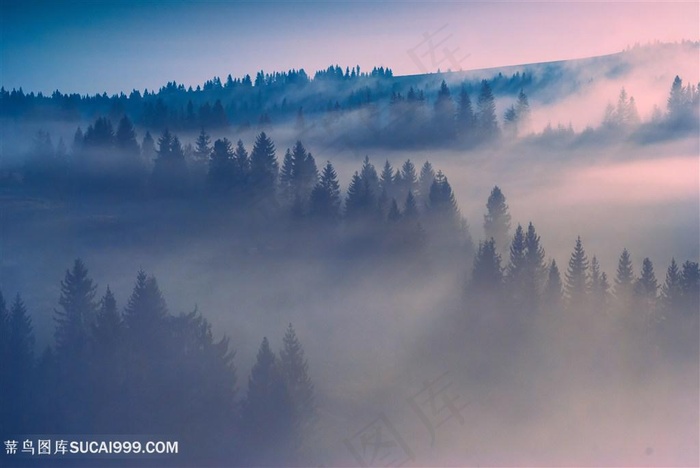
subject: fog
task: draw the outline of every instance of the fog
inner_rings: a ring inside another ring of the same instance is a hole
[[[469,233],[446,222],[434,212],[435,198],[419,195],[420,242],[405,241],[383,217],[344,218],[331,229],[306,214],[299,219],[281,197],[273,208],[231,190],[219,198],[193,182],[186,192],[160,194],[147,184],[153,161],[143,161],[143,189],[103,187],[82,192],[81,179],[68,179],[67,189],[49,176],[32,186],[29,155],[37,129],[49,130],[53,141],[71,142],[77,124],[85,130],[92,122],[4,118],[1,172],[0,288],[8,303],[19,291],[32,318],[37,354],[54,343],[55,315],[62,292],[60,282],[77,257],[83,260],[96,284],[98,300],[110,286],[120,311],[126,307],[139,270],[155,276],[172,315],[197,310],[210,322],[215,338],[230,337],[237,377],[236,402],[245,401],[248,379],[264,336],[277,354],[290,322],[303,347],[315,396],[314,427],[305,432],[306,458],[274,461],[250,452],[246,458],[209,458],[201,453],[172,463],[337,466],[693,466],[699,461],[698,345],[697,264],[700,257],[700,142],[697,131],[697,98],[689,132],[672,122],[650,123],[653,105],[664,110],[675,74],[692,84],[699,82],[697,62],[687,62],[688,50],[657,48],[626,53],[623,63],[600,59],[600,68],[565,63],[563,79],[581,82],[572,90],[552,77],[527,90],[532,110],[531,133],[462,145],[459,140],[442,144],[390,145],[394,135],[373,139],[362,119],[366,109],[347,109],[331,131],[320,124],[303,134],[289,120],[254,129],[221,128],[210,131],[212,144],[217,138],[241,139],[250,153],[258,133],[265,129],[276,146],[276,158],[281,168],[285,150],[300,138],[321,172],[327,160],[335,167],[344,202],[355,170],[360,172],[366,155],[379,174],[386,160],[396,169],[410,158],[418,174],[426,160],[446,176]],[[511,219],[507,245],[495,245],[508,272],[509,246],[518,225],[534,224],[544,249],[543,268],[555,260],[567,293],[556,303],[545,302],[546,272],[539,272],[535,306],[518,294],[518,282],[506,274],[498,287],[478,282],[475,257],[492,234],[483,227],[494,185],[502,189]],[[651,259],[660,288],[672,259],[688,265],[682,306],[670,306],[656,288],[650,306],[615,282],[622,249],[628,249],[635,278],[639,278],[644,258]],[[583,300],[569,290],[567,268],[579,235],[589,261],[596,257],[612,288],[598,305],[591,288]],[[611,131],[601,125],[606,102],[616,103],[621,87],[635,98],[642,123]],[[432,104],[443,76],[417,77]],[[542,131],[548,123],[572,125],[575,133],[547,136]],[[516,96],[495,93],[499,121]],[[183,143],[195,144],[199,130],[174,131]],[[444,75],[455,99],[464,76]],[[147,128],[136,127],[139,143]],[[12,432],[12,420],[6,419],[2,427]],[[309,111],[309,122],[324,117]],[[660,136],[647,141],[639,137],[653,133]],[[404,193],[397,206],[405,211]]]

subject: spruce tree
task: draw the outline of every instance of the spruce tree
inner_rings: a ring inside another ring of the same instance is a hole
[[[457,117],[457,133],[462,136],[465,140],[469,140],[474,137],[476,121],[470,97],[465,87],[462,86],[459,99],[459,105]]]
[[[683,309],[686,315],[697,317],[700,313],[700,306],[699,302],[700,298],[700,265],[696,262],[687,261],[682,265],[681,278],[681,288],[683,299]]]
[[[634,288],[635,279],[630,255],[626,248],[624,248],[619,260],[615,280],[615,294],[618,306],[624,309],[629,308]]]
[[[10,377],[5,389],[7,393],[2,394],[3,416],[8,417],[2,421],[6,423],[6,428],[19,433],[31,433],[31,417],[34,410],[32,403],[33,381],[35,364],[34,359],[34,347],[35,341],[32,321],[19,294],[17,294],[10,309],[9,322],[8,361],[3,363],[3,367],[7,366],[7,372]]]
[[[280,463],[293,457],[295,441],[294,436],[294,414],[290,396],[275,355],[270,348],[268,340],[264,338],[258,351],[255,365],[251,369],[246,396],[242,409],[242,423],[243,435],[248,452],[247,464],[256,464],[270,465]]]
[[[665,281],[661,289],[661,302],[667,315],[672,315],[678,312],[682,303],[683,288],[682,283],[682,277],[681,272],[674,258],[671,263],[667,270]]]
[[[477,111],[476,115],[479,137],[484,140],[489,140],[498,136],[499,131],[496,113],[495,99],[490,86],[486,80],[483,80],[477,102]]]
[[[487,238],[493,238],[499,251],[505,251],[508,246],[508,241],[511,219],[505,197],[499,187],[495,186],[492,190],[486,204],[487,212],[484,218],[484,230]]]
[[[119,122],[115,138],[116,148],[132,159],[136,157],[140,154],[140,149],[136,139],[136,135],[134,127],[132,123],[126,115]]]
[[[64,279],[61,283],[61,295],[59,299],[60,309],[55,309],[54,313],[56,324],[55,336],[56,342],[56,350],[60,361],[74,362],[87,358],[89,337],[97,309],[95,297],[97,287],[89,277],[87,269],[81,259],[75,259],[72,269],[66,271]]]
[[[501,289],[503,278],[500,255],[496,252],[494,239],[489,239],[488,241],[480,242],[474,262],[470,284],[470,289],[475,292],[479,292],[483,291],[492,292],[498,291]]]
[[[294,442],[299,452],[306,439],[310,434],[315,413],[314,394],[314,387],[308,372],[308,365],[304,351],[290,322],[283,339],[283,347],[279,353],[279,360],[280,368],[289,396],[293,414],[294,432],[296,439]]]
[[[560,273],[555,260],[552,260],[548,269],[547,279],[543,295],[543,302],[545,310],[547,310],[551,312],[559,309],[562,303],[562,296],[563,288]]]
[[[341,201],[340,194],[340,188],[336,173],[331,163],[328,161],[324,168],[319,182],[313,190],[310,197],[310,214],[312,218],[325,220],[331,223],[335,223],[339,218]]]
[[[418,184],[418,196],[420,200],[421,208],[428,205],[429,201],[430,189],[435,179],[435,173],[430,162],[426,161],[422,167],[420,173]]]
[[[208,186],[212,192],[221,194],[229,192],[233,188],[235,172],[232,144],[226,137],[215,141],[209,162],[209,168],[207,176]]]
[[[569,307],[580,307],[586,303],[588,288],[589,290],[588,273],[589,263],[579,235],[577,238],[574,250],[571,255],[566,274],[566,283],[565,290]]]
[[[253,149],[250,156],[250,187],[255,200],[259,202],[270,202],[274,200],[275,194],[275,187],[277,180],[279,169],[277,160],[275,154],[275,147],[271,139],[267,136],[265,132],[261,132],[256,138]]]

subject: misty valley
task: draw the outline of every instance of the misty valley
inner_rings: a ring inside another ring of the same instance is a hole
[[[700,332],[700,194],[698,180],[700,101],[697,67],[698,42],[641,46],[608,56],[495,69],[395,76],[390,68],[330,67],[309,76],[303,69],[209,80],[194,89],[172,81],[157,91],[88,95],[0,90],[0,396],[0,433],[20,443],[31,438],[132,435],[179,441],[178,455],[119,458],[120,463],[154,466],[692,466],[698,464]],[[114,459],[96,457],[59,460],[70,465],[110,465]]]

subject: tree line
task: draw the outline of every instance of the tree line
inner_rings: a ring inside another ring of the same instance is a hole
[[[239,392],[234,352],[228,338],[215,339],[210,324],[197,310],[177,315],[170,313],[155,278],[139,270],[131,296],[121,310],[109,286],[98,299],[96,286],[82,260],[76,260],[61,282],[61,293],[54,314],[55,326],[54,343],[36,357],[32,320],[19,293],[8,306],[0,292],[0,351],[3,364],[0,379],[0,418],[2,433],[18,437],[23,434],[148,434],[178,437],[186,459],[233,461],[237,464],[298,464],[307,457],[315,416],[314,390],[303,348],[291,324],[287,328],[279,353],[274,352],[267,338],[263,339],[243,392]]]

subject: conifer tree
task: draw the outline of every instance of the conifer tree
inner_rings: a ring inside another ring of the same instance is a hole
[[[489,239],[488,241],[480,242],[474,262],[470,284],[472,292],[487,291],[494,292],[500,290],[502,284],[503,278],[500,255],[496,252],[494,239]]]
[[[490,86],[486,80],[483,80],[477,102],[477,111],[476,115],[478,132],[481,139],[488,140],[497,137],[499,132],[498,124],[496,114],[495,100]]]
[[[487,238],[493,238],[499,251],[505,251],[508,246],[508,239],[511,219],[505,197],[499,187],[495,186],[492,190],[486,204],[487,212],[484,218],[484,230]]]
[[[209,162],[209,168],[207,176],[207,180],[210,190],[216,193],[226,193],[230,191],[234,183],[235,167],[232,144],[226,137],[215,141]]]
[[[257,354],[256,362],[251,371],[248,381],[247,393],[242,409],[242,422],[243,434],[248,452],[249,463],[268,465],[280,463],[293,457],[294,445],[294,417],[290,395],[288,391],[276,357],[270,348],[268,340],[264,338]]]
[[[250,182],[253,195],[256,201],[270,202],[275,199],[275,187],[279,170],[278,163],[275,154],[275,147],[271,139],[267,136],[265,132],[261,132],[257,137],[252,151],[250,157]]]
[[[667,315],[672,315],[678,311],[682,302],[683,289],[681,272],[674,258],[671,263],[667,270],[665,281],[661,289],[661,302]]]
[[[552,260],[548,269],[547,280],[543,294],[543,302],[545,309],[551,312],[559,309],[562,303],[562,296],[563,288],[560,273],[555,260]]]
[[[615,280],[615,295],[619,306],[623,308],[629,307],[633,292],[635,280],[632,263],[629,253],[626,248],[624,248],[619,260]]]
[[[136,139],[136,135],[134,127],[132,123],[126,115],[119,121],[115,138],[116,148],[133,159],[140,154],[140,149]]]
[[[458,114],[457,113],[458,134],[468,140],[473,138],[476,124],[475,117],[470,97],[465,87],[463,85],[460,92]]]
[[[428,205],[429,201],[430,189],[435,179],[435,173],[430,162],[426,161],[422,167],[420,173],[418,184],[418,196],[420,200],[421,208]]]
[[[1,397],[3,412],[7,419],[2,419],[6,424],[5,428],[22,433],[27,433],[31,431],[31,417],[33,412],[32,401],[34,366],[34,347],[35,341],[32,321],[19,294],[17,294],[10,309],[9,320],[8,361],[3,363],[3,368],[6,367],[9,377],[9,381],[5,382],[5,392]]]
[[[295,448],[299,451],[310,431],[315,413],[314,394],[314,386],[309,376],[308,365],[304,352],[293,327],[290,323],[283,339],[283,347],[279,353],[280,370],[285,383],[290,400],[293,414],[293,421],[295,428],[294,433],[296,440],[294,442]]]
[[[312,218],[323,219],[333,223],[339,219],[341,201],[340,196],[340,188],[336,173],[331,163],[329,161],[324,168],[319,182],[313,190],[310,197],[310,214]]]
[[[565,290],[569,307],[580,307],[585,304],[589,287],[588,278],[588,273],[589,263],[579,235],[576,241],[575,247],[570,258],[566,275],[566,285]]]

